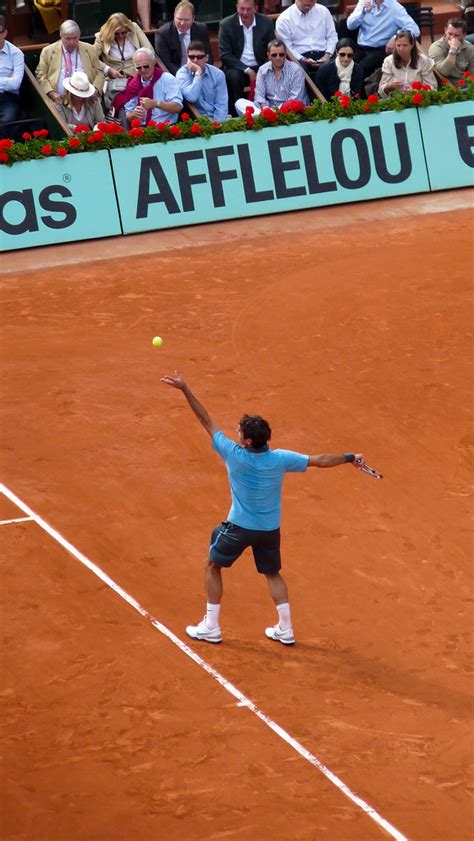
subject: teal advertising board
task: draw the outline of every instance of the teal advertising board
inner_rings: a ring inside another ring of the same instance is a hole
[[[2,166],[0,173],[0,251],[122,234],[108,151],[94,152],[18,163],[10,167]]]
[[[474,102],[469,102],[447,105],[441,107],[431,106],[425,109],[419,109],[419,113],[431,189],[436,190],[474,185]]]
[[[235,132],[199,141],[187,140],[110,151],[124,233],[128,233],[365,200],[428,191],[429,187],[417,112],[413,109],[337,120],[266,129],[259,132]]]

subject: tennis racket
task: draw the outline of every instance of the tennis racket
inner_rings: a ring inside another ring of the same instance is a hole
[[[365,464],[361,465],[358,465],[356,461],[358,469],[367,474],[377,479],[381,479],[384,477],[381,473]]]

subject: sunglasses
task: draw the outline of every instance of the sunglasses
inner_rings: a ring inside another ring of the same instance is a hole
[[[194,61],[202,59],[206,57],[206,54],[188,54],[188,58],[192,61]]]
[[[146,64],[142,65],[135,65],[136,70],[139,71],[143,69],[147,69],[151,66],[149,64]]]
[[[278,57],[285,57],[285,52],[277,52],[279,53],[273,52],[275,53],[269,53],[269,57],[271,58]]]
[[[354,54],[351,52],[343,52],[341,51],[337,54],[342,57],[347,57],[352,58]]]

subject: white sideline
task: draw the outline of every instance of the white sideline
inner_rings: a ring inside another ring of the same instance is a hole
[[[198,655],[169,629],[155,618],[104,572],[75,547],[4,485],[0,483],[0,491],[13,503],[41,528],[46,532],[67,551],[101,580],[144,617],[148,619],[154,627],[217,681],[223,688],[237,699],[237,706],[246,707],[295,751],[317,769],[350,800],[396,841],[408,841],[407,837],[400,832],[346,785],[343,781],[295,739],[257,707],[243,693]]]
[[[33,521],[33,518],[29,516],[27,517],[17,518],[5,520],[0,521],[0,525],[4,525],[17,523],[29,521]]]

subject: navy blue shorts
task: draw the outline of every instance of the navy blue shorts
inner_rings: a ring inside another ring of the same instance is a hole
[[[209,555],[210,560],[222,567],[230,567],[240,556],[246,548],[251,547],[258,572],[264,574],[277,574],[281,568],[280,543],[280,529],[265,531],[246,529],[229,522],[223,522],[212,531]]]

